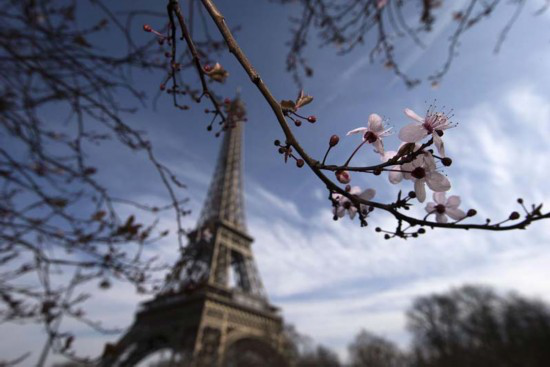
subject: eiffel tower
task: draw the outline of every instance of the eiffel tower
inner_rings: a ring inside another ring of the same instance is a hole
[[[115,344],[107,344],[101,362],[101,366],[134,366],[160,351],[168,351],[170,360],[161,366],[217,367],[222,366],[287,366],[281,352],[285,342],[282,332],[283,324],[277,308],[269,303],[256,267],[251,246],[253,239],[248,233],[245,222],[242,170],[242,127],[245,113],[242,103],[237,99],[227,107],[228,119],[223,132],[224,136],[215,171],[196,229],[189,234],[189,243],[167,278],[164,286],[155,298],[140,305],[133,324],[124,336]]]

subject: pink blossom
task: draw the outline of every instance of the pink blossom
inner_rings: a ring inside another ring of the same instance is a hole
[[[333,207],[333,213],[335,217],[342,218],[347,212],[351,220],[354,218],[357,212],[357,207],[345,196],[341,194],[337,194],[332,194],[332,198],[337,202],[335,207]],[[367,201],[371,200],[375,195],[375,189],[367,189],[362,192],[359,186],[355,186],[350,189],[349,193]],[[366,213],[367,206],[361,203],[360,208],[363,213]]]
[[[448,220],[447,216],[457,221],[467,217],[463,210],[458,209],[459,204],[460,206],[461,201],[460,197],[455,195],[451,196],[447,199],[445,192],[435,192],[433,195],[434,202],[430,202],[425,206],[426,211],[430,214],[435,213],[436,217],[436,221],[439,223],[446,223]]]
[[[410,118],[417,122],[405,126],[401,129],[398,136],[403,142],[418,142],[428,135],[432,135],[433,139],[433,142],[441,156],[445,156],[444,144],[441,138],[443,131],[453,126],[446,115],[442,113],[434,113],[430,109],[424,119],[410,109],[406,108],[404,112]]]
[[[368,121],[368,126],[354,129],[348,132],[347,135],[358,134],[362,134],[363,141],[365,141],[374,146],[376,152],[380,154],[384,154],[384,149],[382,139],[390,134],[391,128],[387,128],[384,126],[383,119],[377,114],[374,113],[369,116]]]
[[[402,165],[403,177],[406,179],[414,181],[414,188],[419,202],[424,202],[426,196],[425,185],[426,183],[430,189],[435,192],[442,192],[450,190],[451,185],[448,179],[442,174],[436,171],[436,167],[435,160],[429,152],[424,152],[411,162]]]

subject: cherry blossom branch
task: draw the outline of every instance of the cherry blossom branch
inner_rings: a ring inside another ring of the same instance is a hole
[[[485,224],[463,224],[458,222],[445,223],[412,217],[400,212],[400,208],[408,209],[408,201],[417,195],[413,193],[404,200],[398,199],[395,203],[385,204],[365,199],[350,193],[351,189],[342,189],[325,175],[321,170],[339,171],[344,169],[348,170],[347,163],[343,166],[327,166],[310,157],[298,142],[286,120],[290,106],[288,101],[283,101],[284,107],[274,97],[267,86],[239,46],[232,34],[223,15],[216,6],[212,0],[201,0],[226,42],[230,52],[237,60],[264,98],[272,110],[286,138],[287,151],[291,146],[321,181],[325,184],[331,195],[336,194],[349,200],[351,206],[355,207],[359,213],[362,225],[366,225],[365,218],[373,208],[381,209],[390,213],[398,220],[397,230],[392,235],[402,237],[416,236],[425,232],[423,228],[412,233],[405,233],[402,229],[402,222],[408,223],[411,227],[418,226],[426,226],[431,228],[476,229],[498,231],[518,229],[523,229],[528,225],[536,221],[550,218],[550,213],[541,213],[542,205],[535,207],[530,211],[526,211],[524,219],[514,224],[503,225],[504,222],[491,225],[489,221]],[[396,161],[389,161],[376,166],[353,168],[357,171],[376,171],[396,164]],[[425,154],[424,149],[435,141],[431,138],[417,153],[409,158],[403,158],[397,163],[402,164],[409,163],[421,154]],[[517,213],[513,212],[509,219],[519,220]],[[474,216],[476,211],[470,210],[467,216]],[[438,124],[439,115],[435,115],[434,123]],[[433,135],[435,139],[441,132],[435,131]],[[371,209],[360,210],[364,206]],[[442,149],[442,143],[437,147]],[[334,200],[331,196],[334,205]]]

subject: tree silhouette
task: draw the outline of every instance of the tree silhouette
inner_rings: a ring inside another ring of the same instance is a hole
[[[408,326],[413,335],[413,351],[415,366],[486,366],[490,365],[503,366],[546,366],[550,360],[550,353],[547,347],[550,342],[550,308],[541,301],[525,298],[514,294],[500,295],[490,288],[478,286],[464,286],[449,292],[421,297],[416,300],[407,314]]]
[[[354,341],[348,346],[351,366],[356,367],[402,367],[406,366],[406,357],[395,344],[390,341],[363,330],[356,335]]]

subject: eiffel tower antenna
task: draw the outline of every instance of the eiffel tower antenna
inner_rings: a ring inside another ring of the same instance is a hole
[[[258,365],[265,366],[287,366],[281,352],[285,342],[282,332],[283,324],[277,308],[269,303],[256,267],[252,251],[253,238],[247,232],[244,207],[242,157],[245,110],[241,100],[237,98],[226,105],[227,119],[222,128],[223,138],[214,175],[196,229],[189,234],[189,243],[166,280],[164,287],[153,300],[143,303],[130,330],[114,345],[108,344],[102,358],[102,366],[133,366],[160,350],[170,350],[176,366],[206,367]]]

